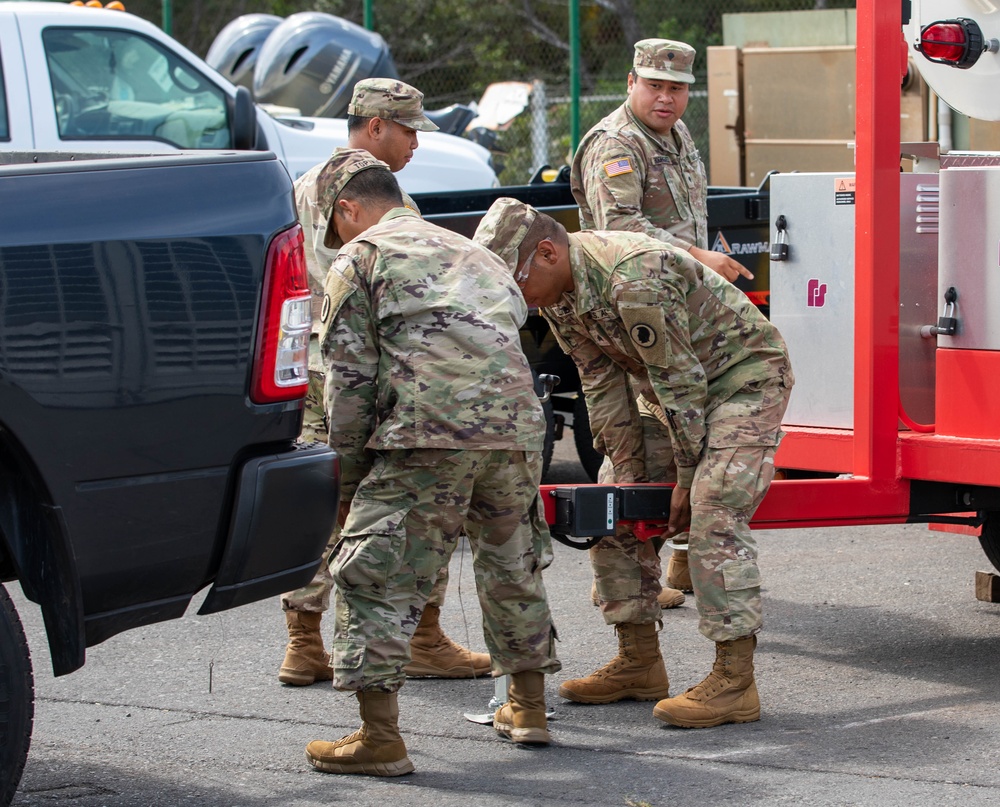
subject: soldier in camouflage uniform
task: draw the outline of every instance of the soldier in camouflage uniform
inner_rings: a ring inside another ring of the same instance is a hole
[[[702,633],[717,644],[716,663],[709,677],[682,695],[669,699],[668,682],[657,639],[659,561],[655,548],[623,529],[590,550],[604,617],[619,633],[619,655],[588,678],[564,682],[559,694],[582,703],[604,703],[628,697],[648,701],[660,696],[653,715],[676,726],[699,727],[759,719],[759,702],[753,675],[753,652],[762,622],[757,551],[748,524],[773,478],[774,460],[793,377],[783,338],[740,290],[683,251],[639,233],[599,231],[568,234],[555,220],[514,199],[500,198],[484,218],[474,238],[505,259],[529,305],[539,306],[564,350],[573,357],[580,374],[597,445],[605,452],[610,473],[601,481],[619,483],[665,481],[677,465],[666,537],[690,529],[691,573]]]
[[[408,162],[417,146],[417,132],[438,129],[423,113],[422,92],[396,79],[376,78],[357,82],[348,111],[349,149],[364,149],[399,172]],[[310,342],[310,384],[303,418],[302,439],[328,442],[323,413],[323,371],[317,335],[325,277],[340,244],[335,237],[326,245],[328,222],[317,195],[319,175],[327,163],[315,166],[295,182],[295,195],[300,222],[305,234],[305,250],[314,306],[314,337]],[[321,633],[322,614],[328,609],[333,582],[325,562],[307,586],[281,596],[289,637],[285,657],[279,670],[279,680],[289,685],[305,685],[332,679],[329,657],[324,648]],[[409,675],[460,678],[487,676],[490,671],[489,654],[472,652],[449,639],[440,627],[439,616],[448,583],[447,567],[443,569],[411,644],[412,659],[406,670]],[[403,192],[404,205],[419,213],[415,202]],[[331,538],[329,551],[336,542],[336,531]]]
[[[750,271],[728,255],[707,249],[707,180],[704,167],[691,135],[681,118],[688,104],[689,86],[695,81],[692,70],[696,51],[686,43],[651,38],[635,44],[633,68],[628,77],[628,100],[589,131],[576,152],[571,174],[572,191],[579,206],[581,229],[638,231],[687,251],[732,282],[741,274],[752,279]],[[667,572],[667,583],[658,598],[662,608],[673,607],[684,602],[679,590],[691,591],[687,552],[680,548],[674,550]],[[687,536],[678,536],[674,547],[684,547]]]
[[[575,154],[571,171],[571,188],[580,210],[581,229],[620,230],[643,233],[682,249],[732,282],[740,275],[752,277],[751,272],[729,256],[707,249],[707,176],[692,137],[681,118],[687,106],[690,85],[695,81],[692,70],[696,51],[685,43],[649,38],[636,43],[633,67],[627,78],[628,100],[586,133]]]
[[[361,151],[334,154],[319,178],[317,197],[334,211],[329,218],[338,238],[347,240],[327,276],[321,314],[321,349],[326,372],[325,409],[330,429],[329,443],[340,453],[343,494],[352,501],[331,566],[335,582],[334,687],[357,692],[364,726],[338,742],[313,741],[306,749],[310,764],[326,772],[396,776],[413,770],[398,730],[397,692],[404,682],[410,640],[441,570],[445,567],[463,530],[472,547],[477,588],[494,675],[511,674],[509,700],[494,716],[497,732],[519,743],[548,744],[543,674],[560,670],[553,646],[555,634],[540,573],[552,559],[551,544],[538,499],[545,420],[517,334],[528,310],[502,261],[470,240],[425,221],[402,205],[396,181],[385,165]]]

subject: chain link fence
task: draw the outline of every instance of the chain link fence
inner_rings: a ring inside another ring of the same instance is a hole
[[[677,0],[670,2],[630,2],[626,0],[580,0],[580,62],[579,129],[581,136],[626,99],[626,77],[631,66],[634,41],[651,37],[677,39],[693,45],[699,54],[695,64],[696,79],[684,118],[707,165],[708,161],[708,101],[705,56],[707,46],[723,44],[722,14],[856,7],[853,0]],[[548,45],[522,75],[504,77],[533,82],[532,105],[496,137],[495,160],[503,184],[523,183],[544,164],[556,169],[571,162],[574,145],[571,141],[571,105],[568,32],[569,16],[567,12],[564,28],[545,32]],[[430,75],[421,87],[432,100],[436,91]],[[528,36],[540,36],[526,21],[525,31]],[[565,9],[568,3],[556,3]]]
[[[579,53],[579,129],[580,136],[623,101],[635,41],[651,37],[682,40],[697,48],[696,79],[684,119],[696,140],[704,160],[708,162],[708,102],[706,88],[706,47],[723,44],[723,16],[728,14],[856,7],[854,0],[578,0],[578,25],[571,26],[571,0],[256,0],[172,0],[172,35],[203,56],[217,33],[228,21],[247,13],[269,13],[284,17],[300,11],[324,11],[363,26],[367,20],[386,41],[401,78],[424,91],[426,108],[437,109],[456,103],[479,102],[490,83],[510,81],[529,83],[533,90],[528,108],[486,138],[503,184],[524,184],[543,164],[557,169],[571,161],[573,93],[570,66],[573,55]],[[129,10],[160,25],[165,0],[125,0]],[[578,37],[570,37],[571,27],[577,28]]]

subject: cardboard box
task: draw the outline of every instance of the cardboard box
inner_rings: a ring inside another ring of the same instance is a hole
[[[930,124],[929,115],[930,91],[929,87],[920,75],[912,59],[909,59],[909,68],[900,101],[900,136],[901,142],[926,142],[930,140],[936,140],[936,132],[932,138],[929,128]]]
[[[743,50],[743,98],[746,140],[850,140],[854,139],[856,78],[855,49],[851,46],[802,48],[749,48]]]
[[[1000,151],[1000,122],[982,120],[969,118],[968,123],[969,144],[968,149],[974,151]]]
[[[737,47],[715,46],[707,48],[708,90],[710,184],[722,186],[738,186],[743,184],[742,127],[742,84],[740,51]]]

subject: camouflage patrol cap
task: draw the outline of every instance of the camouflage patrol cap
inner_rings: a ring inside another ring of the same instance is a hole
[[[355,85],[352,99],[348,109],[348,114],[363,117],[378,117],[385,120],[392,120],[408,128],[425,132],[437,131],[439,127],[429,120],[424,113],[422,102],[424,95],[411,86],[395,79],[379,78],[359,80]]]
[[[513,198],[500,196],[491,206],[480,222],[472,239],[496,254],[505,262],[512,273],[517,272],[518,250],[525,236],[535,220],[537,212],[533,207]]]
[[[685,83],[694,83],[693,64],[696,52],[691,46],[681,42],[661,39],[645,39],[636,43],[633,67],[637,76],[647,79],[671,81]]]
[[[330,221],[336,199],[351,179],[361,171],[373,168],[380,168],[390,171],[389,166],[371,155],[367,150],[342,148],[335,151],[321,170],[316,181],[316,201],[323,220]],[[343,241],[337,233],[336,228],[328,224],[323,243],[327,248],[338,249],[343,245]]]

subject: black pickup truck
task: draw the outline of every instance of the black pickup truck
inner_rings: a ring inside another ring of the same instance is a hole
[[[124,630],[182,616],[196,592],[210,586],[198,613],[211,613],[292,590],[311,579],[335,522],[340,480],[336,454],[326,446],[298,443],[305,389],[310,300],[290,178],[274,154],[205,152],[136,157],[5,152],[0,161],[0,582],[18,581],[26,597],[41,607],[55,675],[67,674],[84,664],[86,648]],[[23,770],[33,719],[33,673],[21,623],[6,589],[0,584],[0,805],[9,804]]]
[[[769,193],[766,179],[759,188],[713,186],[709,188],[708,203],[709,248],[729,254],[750,269],[755,275],[753,282],[739,277],[737,284],[764,313],[768,312],[769,290]],[[568,167],[564,167],[554,181],[543,181],[544,169],[538,171],[529,184],[447,194],[414,194],[413,198],[426,219],[471,238],[480,220],[498,197],[512,197],[545,211],[563,224],[571,232],[579,229],[578,208],[570,189]],[[549,438],[546,444],[546,466],[551,456],[553,440],[562,438],[566,415],[571,415],[574,443],[584,468],[594,482],[604,457],[594,449],[585,405],[575,364],[561,350],[543,317],[533,312],[521,331],[522,347],[535,373],[557,375],[561,380],[546,408],[549,425]]]

